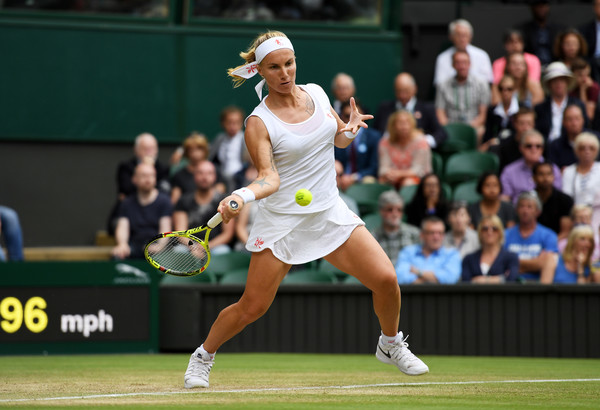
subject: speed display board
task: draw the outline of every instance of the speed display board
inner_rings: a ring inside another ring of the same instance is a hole
[[[158,289],[159,274],[142,262],[60,262],[52,263],[34,262],[16,263],[3,265],[0,277],[0,354],[107,352],[158,351]]]

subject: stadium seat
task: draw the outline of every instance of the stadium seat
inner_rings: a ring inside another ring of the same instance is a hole
[[[477,202],[481,199],[481,195],[476,192],[477,182],[476,180],[473,180],[460,183],[454,188],[453,193],[453,197],[452,199],[456,201],[461,200],[471,203]]]
[[[248,268],[241,268],[239,269],[235,269],[224,273],[219,281],[219,284],[245,284],[247,279],[248,272]]]
[[[230,271],[242,268],[247,269],[249,265],[251,254],[244,252],[232,252],[224,254],[211,255],[211,261],[207,270],[217,275],[217,277],[222,277],[226,273]]]
[[[344,279],[347,274],[336,267],[324,259],[321,259],[318,266],[318,271],[334,275],[338,281]]]
[[[443,179],[443,173],[444,169],[443,164],[443,158],[439,153],[431,151],[432,172],[434,173],[441,179]]]
[[[346,276],[343,281],[344,284],[362,284],[357,278],[351,275],[346,275]]]
[[[451,155],[446,162],[444,176],[444,182],[453,185],[470,180],[477,179],[482,173],[487,171],[497,173],[499,168],[499,161],[497,156],[491,153],[486,153],[474,151],[462,152]]]
[[[477,146],[477,139],[476,130],[468,124],[456,123],[451,123],[444,126],[444,128],[449,136],[439,148],[439,151],[443,157],[447,157],[453,153],[475,150]]]
[[[210,284],[217,284],[217,278],[215,274],[207,269],[205,272],[193,276],[185,277],[181,277],[170,275],[164,275],[159,285],[188,285],[201,283]]]
[[[370,231],[372,231],[378,228],[381,224],[381,217],[379,213],[371,213],[362,217],[363,221],[365,222],[366,228]]]
[[[361,215],[364,215],[377,212],[378,208],[378,199],[380,194],[385,191],[394,189],[393,187],[387,184],[373,183],[359,183],[350,186],[345,193],[356,201]]]
[[[416,185],[410,185],[404,186],[400,188],[399,193],[402,198],[403,199],[405,204],[409,203],[411,201],[415,194],[418,187],[418,185],[414,184]]]
[[[306,269],[304,270],[291,271],[283,278],[282,284],[303,284],[326,283],[336,283],[337,281],[335,274],[321,271],[319,270]]]
[[[410,202],[414,196],[417,190],[418,185],[408,185],[410,186],[405,186],[400,189],[399,193],[402,198],[406,204]],[[452,196],[452,188],[446,183],[442,181],[441,186],[443,192],[446,199],[450,199]]]

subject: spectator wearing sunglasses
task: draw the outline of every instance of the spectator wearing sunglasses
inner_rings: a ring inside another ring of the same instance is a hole
[[[481,248],[465,256],[462,262],[462,281],[477,284],[495,284],[507,282],[513,282],[517,280],[519,272],[519,260],[518,255],[503,248],[504,238],[504,233],[503,224],[499,217],[495,215],[486,215],[481,218],[477,231]]]
[[[382,193],[379,197],[378,202],[379,212],[381,219],[381,225],[375,229],[372,233],[395,266],[400,251],[407,246],[420,243],[420,230],[415,226],[402,222],[402,218],[404,214],[404,201],[397,191],[393,190],[389,190]]]
[[[544,147],[544,138],[540,133],[535,130],[530,130],[524,134],[520,142],[520,150],[522,157],[508,165],[503,170],[500,178],[503,188],[501,199],[515,203],[520,193],[527,191],[533,190],[535,186],[532,173],[532,169],[535,164],[544,161],[543,155]],[[561,189],[562,183],[560,169],[555,165],[553,165],[553,171],[555,179],[553,184],[555,188]]]

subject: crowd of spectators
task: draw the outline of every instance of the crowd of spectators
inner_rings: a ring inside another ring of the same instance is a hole
[[[436,94],[433,101],[416,100],[418,85],[410,72],[399,73],[395,79],[393,91],[395,99],[381,102],[371,125],[380,131],[377,181],[392,188],[381,195],[378,209],[381,225],[371,229],[396,267],[399,283],[456,283],[460,281],[476,283],[529,282],[545,283],[579,283],[600,282],[600,246],[598,242],[600,223],[600,128],[598,118],[600,44],[595,43],[600,31],[600,0],[594,0],[594,22],[583,21],[580,27],[565,27],[549,22],[549,1],[531,1],[532,20],[524,24],[507,29],[502,38],[506,54],[492,61],[486,51],[472,44],[473,28],[467,20],[459,19],[449,23],[449,38],[452,44],[432,61]],[[447,126],[456,123],[468,124],[477,134],[477,150],[497,157],[498,167],[495,172],[481,172],[474,184],[479,200],[457,198],[441,170],[435,168],[434,155],[449,157],[443,148],[448,139]],[[360,82],[343,74],[346,81],[352,84],[352,96],[361,99],[356,86]],[[402,195],[412,185],[412,193],[408,199]]]
[[[433,101],[417,99],[418,85],[412,73],[399,72],[390,88],[390,99],[381,102],[374,111],[375,117],[346,149],[335,149],[338,189],[351,208],[359,212],[359,205],[346,193],[355,184],[380,184],[391,188],[378,197],[380,225],[371,230],[397,268],[399,283],[494,283],[518,281],[577,283],[600,281],[600,160],[599,70],[600,0],[594,0],[594,22],[581,22],[581,27],[564,27],[548,22],[549,1],[531,1],[532,21],[506,30],[503,39],[505,54],[493,61],[485,50],[473,45],[473,26],[462,18],[448,24],[451,45],[433,60],[436,95]],[[133,157],[121,163],[117,171],[118,193],[109,220],[109,230],[118,240],[113,252],[115,258],[140,257],[145,237],[169,229],[184,229],[206,224],[223,195],[252,181],[255,174],[243,138],[244,111],[236,107],[224,107],[221,116],[222,133],[211,138],[192,132],[172,155],[170,165],[158,161],[158,142],[152,134],[142,133],[135,140]],[[477,136],[476,150],[497,156],[499,166],[496,172],[481,172],[476,182],[477,201],[455,198],[434,161],[449,139],[448,126],[459,122],[472,128]],[[235,224],[222,225],[211,235],[213,252],[243,251],[253,213],[251,206]],[[331,82],[331,104],[343,121],[348,115],[350,97],[355,97],[360,112],[372,112],[361,104],[359,82],[347,73],[338,73]],[[11,209],[2,207],[1,227],[6,242],[19,243],[19,235],[7,232],[17,219]],[[8,247],[11,259],[23,259],[21,254]],[[410,199],[400,194],[412,188]]]

